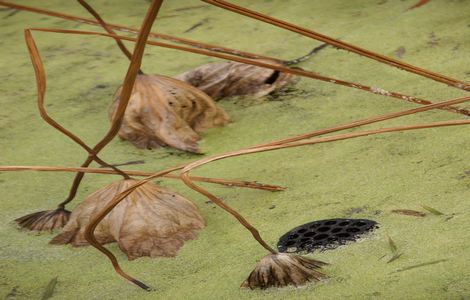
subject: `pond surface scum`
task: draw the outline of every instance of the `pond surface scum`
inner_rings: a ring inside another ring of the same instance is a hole
[[[117,277],[105,257],[93,248],[50,245],[51,234],[20,231],[12,220],[29,213],[55,207],[66,195],[74,174],[59,172],[0,172],[0,296],[9,299],[36,299],[46,295],[55,299],[313,299],[470,299],[470,293],[470,201],[469,125],[393,133],[226,159],[198,169],[190,174],[197,176],[256,181],[288,187],[285,191],[277,192],[202,184],[253,223],[272,248],[285,232],[302,224],[323,219],[372,219],[381,226],[353,243],[305,256],[329,263],[321,269],[329,278],[298,288],[252,290],[239,288],[255,265],[266,253],[236,220],[179,181],[160,178],[154,182],[195,201],[207,225],[194,240],[187,241],[174,258],[139,258],[129,262],[116,243],[107,246],[116,256],[124,269],[155,289],[149,293],[128,284]],[[470,1],[431,1],[409,10],[418,1],[356,0],[352,1],[270,0],[259,1],[233,0],[237,4],[440,74],[470,82],[470,32]],[[295,85],[276,94],[258,98],[237,96],[216,102],[230,115],[232,123],[203,132],[199,145],[204,155],[209,156],[374,116],[419,107],[413,103],[302,77]],[[35,80],[23,35],[24,28],[41,27],[97,31],[97,27],[22,11],[18,12],[0,8],[0,165],[78,166],[87,156],[82,149],[44,122],[37,113]],[[34,36],[44,62],[48,82],[46,107],[52,116],[91,146],[99,141],[109,128],[108,111],[115,91],[122,82],[129,63],[110,38],[35,32]],[[197,1],[165,1],[152,31],[210,43],[287,60],[301,56],[320,43],[291,32]],[[375,87],[379,91],[394,91],[435,102],[467,96],[467,92],[331,47],[326,47],[299,66],[306,70]],[[151,172],[197,160],[202,156],[167,148],[149,150],[135,148],[131,143],[116,138],[99,154],[103,160],[115,165],[131,161],[145,161],[123,169]],[[204,64],[223,60],[157,47],[146,47],[142,66],[147,73],[175,76]],[[149,4],[148,0],[117,1],[99,0],[91,3],[107,22],[139,28]],[[366,127],[362,130],[469,118],[443,110],[433,110]],[[110,175],[87,174],[70,209],[78,206],[88,195],[118,178]],[[18,4],[34,6],[90,18],[77,2],[17,0]],[[412,217],[392,211],[423,211],[427,213],[422,217]],[[400,254],[391,261],[390,239]],[[470,110],[469,102],[456,106]],[[131,50],[134,43],[124,42]]]

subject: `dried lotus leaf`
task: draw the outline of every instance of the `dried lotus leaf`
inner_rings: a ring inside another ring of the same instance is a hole
[[[289,285],[300,286],[305,284],[310,281],[318,281],[327,277],[320,271],[323,266],[327,265],[327,263],[301,256],[283,253],[278,253],[276,254],[270,254],[262,258],[257,264],[255,268],[241,286],[243,288],[251,288],[249,289],[259,288],[264,289],[272,287],[284,287]]]
[[[225,125],[230,119],[223,109],[219,108],[211,98],[199,90],[184,82],[169,77],[153,75],[138,75],[132,93],[119,133],[120,138],[131,142],[139,148],[156,148],[167,145],[181,150],[192,152],[200,152],[197,142],[200,138],[199,133],[210,128]],[[113,103],[110,108],[109,113],[110,119],[114,120],[114,114],[120,99],[121,87],[116,92]]]
[[[95,234],[98,241],[103,244],[113,242],[117,242],[121,250],[126,253],[130,260],[143,256],[155,257],[160,256],[175,256],[186,240],[196,238],[196,231],[204,227],[204,221],[195,204],[181,196],[168,190],[151,183],[146,183],[136,189],[113,209],[96,227]],[[72,213],[69,221],[60,234],[51,241],[52,244],[71,244],[75,246],[83,246],[89,244],[85,237],[85,231],[89,221],[99,213],[116,195],[130,187],[138,181],[130,179],[114,182],[88,196]]]
[[[216,100],[226,97],[241,95],[250,95],[256,97],[264,96],[279,90],[288,84],[295,82],[295,76],[277,71],[269,69],[237,62],[223,62],[219,63],[212,63],[206,64],[174,77],[182,80],[201,90]],[[278,62],[270,60],[260,59],[259,61],[281,66],[283,65]]]

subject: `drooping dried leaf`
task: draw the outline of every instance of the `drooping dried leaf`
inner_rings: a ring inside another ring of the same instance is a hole
[[[278,253],[276,254],[270,254],[262,258],[258,263],[247,279],[242,283],[241,287],[253,289],[258,288],[265,289],[271,287],[282,287],[290,285],[298,286],[302,285],[311,280],[318,281],[326,277],[324,274],[319,271],[321,267],[328,264],[323,262],[292,254],[282,253]]]
[[[139,187],[116,206],[98,225],[95,231],[95,235],[98,241],[103,244],[113,242],[117,242],[121,250],[125,252],[130,260],[143,256],[175,256],[178,250],[186,240],[195,238],[196,231],[204,227],[204,221],[195,204],[181,196],[175,193],[151,183],[147,183]],[[70,220],[64,228],[62,232],[51,241],[52,244],[71,244],[75,246],[88,245],[85,235],[86,227],[94,216],[119,193],[125,190],[138,181],[130,179],[114,182],[88,196],[72,213]]]
[[[70,217],[71,212],[62,208],[57,208],[59,209],[53,210],[43,211],[32,213],[16,219],[15,220],[20,227],[34,231],[52,231],[64,227],[68,221]]]
[[[192,152],[200,152],[197,142],[200,138],[199,134],[205,130],[213,127],[225,125],[229,121],[229,117],[224,110],[217,106],[213,100],[203,92],[184,82],[169,77],[153,75],[138,75],[132,93],[119,134],[121,138],[130,141],[139,148],[157,148],[161,146],[170,146],[182,150]],[[109,111],[110,120],[114,120],[114,114],[120,99],[121,89],[120,87],[115,94],[113,103]]]
[[[226,97],[241,95],[250,95],[254,97],[259,97],[267,95],[295,81],[295,76],[277,71],[269,69],[237,62],[223,62],[219,63],[213,63],[205,64],[194,69],[176,76],[175,78],[182,80],[201,90],[216,100]],[[275,61],[260,59],[260,61],[282,66],[282,64]]]

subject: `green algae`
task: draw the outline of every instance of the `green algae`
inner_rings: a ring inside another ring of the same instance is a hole
[[[90,248],[48,246],[51,235],[19,232],[11,220],[33,211],[52,208],[66,196],[73,174],[53,173],[0,173],[0,296],[21,299],[38,299],[52,277],[60,277],[52,299],[301,299],[370,299],[465,299],[470,297],[470,259],[468,234],[470,211],[469,197],[470,177],[463,172],[468,169],[469,129],[465,126],[384,135],[266,153],[215,162],[196,171],[196,175],[253,180],[287,186],[288,191],[277,193],[203,185],[239,211],[256,226],[271,245],[287,230],[312,220],[337,217],[371,218],[381,223],[379,229],[359,242],[310,256],[332,263],[325,269],[331,279],[299,289],[290,288],[261,291],[240,290],[239,286],[265,252],[233,218],[178,182],[167,180],[157,181],[196,201],[208,223],[197,239],[186,244],[176,258],[142,259],[129,262],[114,244],[108,246],[117,256],[125,270],[155,288],[153,293],[144,292],[120,279],[102,254]],[[419,9],[404,11],[416,1],[258,1],[254,4],[246,0],[236,2],[249,7],[390,56],[401,46],[405,49],[402,59],[407,62],[469,82],[469,1],[432,1]],[[211,130],[205,134],[201,145],[206,154],[210,155],[387,112],[410,108],[416,105],[303,78],[291,92],[281,97],[268,97],[258,100],[238,98],[219,102],[235,121],[226,127]],[[89,26],[24,12],[8,17],[9,11],[0,11],[0,165],[79,165],[86,156],[84,151],[42,121],[35,108],[36,92],[34,77],[22,36],[24,27],[48,27],[95,30]],[[121,82],[128,64],[111,40],[104,38],[34,33],[44,60],[48,77],[47,106],[53,116],[90,144],[96,143],[108,129],[107,108],[115,89]],[[201,3],[179,0],[166,2],[154,29],[159,32],[181,36],[288,59],[302,55],[318,42],[212,7],[180,10]],[[462,96],[466,93],[333,48],[326,48],[301,67],[321,73],[434,100]],[[193,160],[200,157],[167,149],[150,151],[135,149],[131,144],[116,139],[103,151],[102,158],[112,163],[144,159],[145,165],[128,166],[128,169],[155,170]],[[144,71],[173,75],[214,59],[149,46],[144,59]],[[103,0],[93,5],[111,22],[138,27],[148,3],[142,0],[115,3]],[[441,111],[433,111],[386,122],[382,126],[456,119],[457,115]],[[417,219],[390,213],[394,209],[418,209],[421,202],[455,217],[448,220],[443,216],[430,215]],[[87,175],[71,208],[87,195],[118,177]],[[87,17],[78,4],[54,0],[39,4],[43,7]],[[390,253],[386,235],[391,235],[404,254],[392,263],[381,257]],[[207,22],[188,33],[183,33],[206,17]],[[17,1],[27,5],[39,5],[38,1]]]

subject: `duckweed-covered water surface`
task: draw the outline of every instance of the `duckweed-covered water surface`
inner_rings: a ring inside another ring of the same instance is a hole
[[[207,224],[196,239],[186,243],[175,258],[140,258],[130,262],[114,243],[107,246],[117,257],[126,271],[155,288],[150,294],[128,284],[115,274],[108,260],[92,247],[49,246],[52,235],[20,232],[12,221],[25,214],[54,207],[65,198],[73,178],[73,173],[31,172],[0,172],[0,296],[9,299],[39,299],[53,278],[57,277],[52,299],[238,299],[404,299],[466,299],[470,297],[470,240],[468,234],[470,211],[469,127],[462,126],[388,134],[251,155],[215,162],[198,169],[193,175],[256,181],[286,186],[287,190],[275,193],[257,190],[202,185],[239,211],[259,229],[263,237],[274,247],[281,236],[290,229],[311,221],[336,218],[372,219],[381,226],[356,242],[307,256],[330,263],[324,270],[330,279],[298,289],[245,290],[238,288],[265,252],[235,219],[178,181],[162,179],[156,181],[196,202]],[[360,0],[350,1],[324,1],[240,0],[235,3],[427,69],[469,82],[470,1],[432,1],[416,9],[406,10],[417,1]],[[242,97],[220,100],[220,104],[234,120],[229,125],[206,132],[200,145],[205,155],[211,155],[385,113],[417,107],[411,103],[304,78],[286,92],[257,99]],[[23,37],[25,27],[47,27],[87,30],[98,30],[92,26],[31,13],[0,9],[0,165],[21,165],[78,166],[88,154],[40,119],[36,106],[36,84]],[[43,33],[34,33],[47,73],[46,105],[52,116],[91,145],[100,140],[109,127],[107,113],[114,91],[122,82],[128,63],[110,38]],[[243,17],[197,1],[165,1],[153,31],[287,59],[301,56],[320,43],[287,31]],[[326,75],[436,101],[465,96],[469,93],[327,46],[300,67]],[[130,165],[124,169],[153,171],[195,160],[200,156],[169,149],[143,150],[117,138],[100,155],[111,164],[142,160],[144,164]],[[172,76],[217,59],[148,46],[143,63],[144,72]],[[108,22],[138,27],[148,6],[145,0],[118,1],[99,0],[92,3]],[[365,129],[457,119],[463,116],[440,110],[422,113],[370,126]],[[14,2],[87,17],[87,13],[75,2],[18,0]],[[87,175],[70,209],[92,192],[118,178],[110,175]],[[393,213],[397,209],[421,210],[427,216],[419,217]],[[401,256],[388,263],[393,256],[388,237],[392,239]],[[436,209],[444,215],[429,213],[421,205]]]

